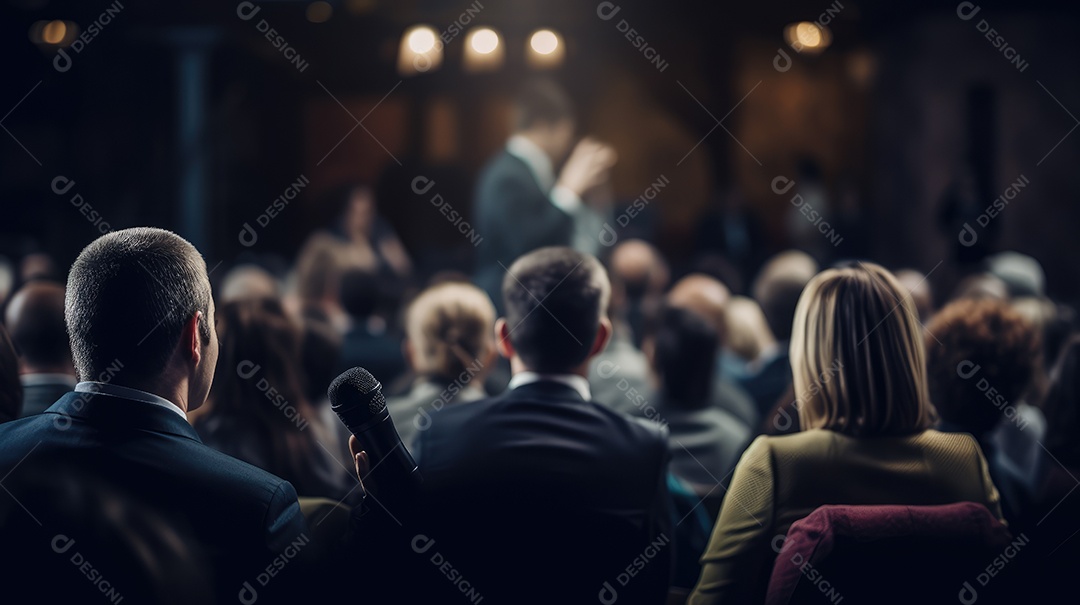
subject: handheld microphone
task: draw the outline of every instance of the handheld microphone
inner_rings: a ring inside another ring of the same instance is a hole
[[[387,408],[381,385],[370,372],[359,366],[341,373],[329,386],[328,393],[332,409],[359,442],[368,455],[372,470],[369,474],[378,485],[379,491],[394,497],[399,497],[417,489],[422,481],[421,474],[409,451],[402,442]]]

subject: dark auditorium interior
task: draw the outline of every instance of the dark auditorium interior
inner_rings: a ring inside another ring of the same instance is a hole
[[[0,0],[0,552],[0,603],[574,603],[689,605],[732,603],[1060,603],[1077,601],[1071,579],[1080,563],[1080,214],[1080,43],[1080,3],[1063,0],[716,0]]]

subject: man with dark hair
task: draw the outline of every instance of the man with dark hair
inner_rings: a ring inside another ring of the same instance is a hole
[[[195,247],[175,234],[161,229],[135,228],[108,233],[86,246],[72,266],[67,285],[66,320],[75,366],[82,382],[41,414],[0,426],[0,476],[15,478],[31,469],[36,456],[65,456],[90,465],[103,476],[136,490],[150,507],[180,514],[189,521],[196,540],[213,555],[218,594],[231,598],[306,530],[295,491],[288,482],[203,445],[186,416],[205,402],[213,379],[218,353],[212,296],[205,263]],[[53,512],[39,509],[28,513],[47,519]]]
[[[11,299],[6,310],[5,322],[19,355],[20,380],[24,394],[24,404],[21,416],[28,416],[41,413],[63,395],[76,387],[76,378],[64,318],[65,293],[63,285],[46,281],[34,281],[23,286]]]
[[[587,253],[598,250],[602,220],[594,207],[598,203],[592,193],[607,182],[616,155],[611,148],[589,138],[583,139],[574,146],[575,126],[572,104],[565,92],[551,81],[537,80],[526,83],[516,101],[513,133],[504,150],[488,163],[480,175],[474,199],[477,232],[482,236],[477,253],[477,283],[500,305],[499,285],[507,265],[522,254],[544,246],[572,246]],[[566,159],[561,171],[556,169]]]
[[[591,359],[604,348],[612,329],[606,314],[611,289],[605,271],[595,258],[567,248],[543,248],[516,260],[502,285],[507,313],[496,322],[497,349],[510,360],[513,375],[507,392],[494,398],[441,409],[414,441],[430,508],[430,533],[440,552],[492,602],[538,603],[591,601],[599,595],[602,602],[662,602],[669,582],[671,547],[667,476],[668,457],[665,428],[642,419],[632,419],[592,401],[586,373]],[[651,561],[627,583],[618,579],[646,551]]]

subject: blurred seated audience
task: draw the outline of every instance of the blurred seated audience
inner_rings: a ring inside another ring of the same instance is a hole
[[[487,294],[472,284],[448,282],[433,286],[424,291],[410,304],[405,317],[406,339],[404,343],[406,358],[415,377],[413,385],[406,394],[387,399],[387,406],[403,443],[410,448],[417,433],[427,428],[431,421],[431,414],[447,405],[466,403],[484,398],[484,377],[490,370],[496,356],[494,338],[495,309]]]
[[[161,515],[179,515],[189,523],[194,541],[209,554],[213,577],[206,580],[220,600],[234,600],[242,583],[251,580],[306,530],[294,488],[286,481],[204,445],[185,415],[203,404],[213,381],[219,346],[214,330],[214,307],[204,259],[191,244],[171,232],[148,227],[112,231],[89,244],[72,265],[67,281],[66,320],[75,366],[82,382],[43,413],[0,425],[0,475],[14,483],[33,473],[33,466],[20,464],[32,454],[86,463],[95,475],[128,490]],[[109,507],[91,507],[86,513],[97,520],[113,512]],[[87,582],[80,574],[69,582]]]
[[[703,571],[689,603],[762,602],[775,555],[774,539],[785,534],[792,523],[825,504],[915,504],[924,505],[973,502],[986,506],[1000,521],[1002,517],[998,495],[976,441],[971,436],[931,430],[936,419],[927,392],[925,353],[913,301],[889,272],[870,262],[825,271],[813,278],[799,298],[791,334],[790,354],[802,430],[798,434],[757,437],[739,461],[703,561]]]
[[[354,269],[343,273],[340,288],[342,304],[349,317],[351,326],[344,335],[337,368],[338,372],[358,366],[368,369],[386,388],[391,388],[407,368],[402,349],[401,339],[391,331],[391,324],[378,313],[382,283],[382,278],[363,269]]]
[[[271,299],[247,299],[224,304],[217,312],[217,328],[220,345],[218,368],[208,399],[209,410],[198,418],[195,426],[204,444],[263,469],[290,482],[300,495],[340,499],[350,492],[356,481],[332,454],[338,443],[336,433],[326,435],[302,389],[300,359],[301,329],[286,314],[279,301]]]
[[[999,300],[1009,300],[1008,288],[1004,281],[992,274],[984,272],[969,275],[960,280],[954,289],[950,300],[955,300],[967,298],[974,299],[980,299],[987,298]]]
[[[0,307],[6,303],[16,284],[16,275],[14,266],[10,259],[0,254]]]
[[[620,243],[613,248],[608,264],[612,275],[611,279],[622,284],[624,295],[623,310],[633,344],[640,349],[648,318],[656,312],[662,304],[663,293],[670,280],[670,273],[665,260],[658,250],[650,243],[637,239],[630,239]]]
[[[39,414],[76,387],[76,378],[64,316],[65,292],[63,285],[46,281],[34,281],[25,285],[12,296],[5,313],[5,322],[19,356],[19,369],[24,399],[22,416]]]
[[[223,304],[237,300],[256,299],[280,299],[282,295],[280,282],[270,272],[258,265],[250,263],[236,265],[222,279],[218,302]]]
[[[916,308],[919,321],[924,324],[929,321],[935,310],[932,288],[926,275],[913,269],[901,269],[894,274],[903,288],[912,298]]]
[[[727,354],[721,356],[721,375],[737,381],[746,376],[750,368],[765,352],[773,349],[776,343],[759,304],[751,298],[740,296],[733,296],[727,304],[727,311],[725,315],[727,340],[726,347]]]
[[[419,432],[414,447],[424,478],[423,491],[431,509],[423,517],[427,535],[437,540],[438,552],[494,602],[539,603],[593,601],[602,589],[616,590],[620,603],[662,603],[670,582],[672,520],[667,482],[668,460],[667,431],[653,422],[630,418],[592,401],[586,370],[592,358],[603,349],[612,331],[606,312],[611,289],[605,271],[596,259],[568,248],[554,247],[534,251],[513,262],[502,284],[506,315],[496,322],[498,352],[512,361],[513,377],[505,394],[468,404],[447,406],[432,415],[429,429]],[[632,587],[623,587],[616,576],[656,541],[651,562],[637,573]]]
[[[4,327],[0,325],[0,424],[20,417],[23,407],[23,388],[20,382],[19,369],[19,361],[13,344]]]
[[[1022,401],[1040,361],[1040,347],[1034,327],[1005,302],[992,299],[962,299],[951,303],[941,310],[926,327],[927,370],[930,397],[940,416],[939,430],[969,433],[976,438],[988,462],[991,476],[1000,493],[1005,516],[1014,526],[1027,510],[1041,476],[1042,450],[1039,444],[1045,432],[1045,423],[1039,410]],[[1002,443],[1003,435],[1014,435],[1024,447],[1005,448]]]
[[[775,346],[762,352],[749,369],[748,375],[739,380],[739,384],[754,400],[760,416],[766,415],[792,382],[791,366],[788,356],[788,343],[791,333],[796,304],[804,287],[817,272],[818,268],[816,261],[804,252],[792,250],[778,254],[768,261],[760,271],[752,286],[753,296],[760,305],[772,334],[776,342]]]
[[[691,274],[678,281],[666,296],[666,301],[669,306],[687,309],[693,312],[710,323],[717,338],[717,351],[713,358],[716,378],[711,381],[712,387],[711,401],[713,406],[728,412],[749,427],[754,427],[759,423],[760,415],[752,398],[739,386],[723,374],[720,359],[728,355],[727,346],[727,307],[731,297],[728,289],[719,281],[703,274]]]
[[[320,322],[326,324],[339,334],[343,334],[349,327],[349,318],[341,304],[340,288],[343,272],[363,264],[349,247],[339,239],[327,233],[316,233],[308,238],[299,252],[293,272],[290,277],[290,292],[285,306],[306,322]]]
[[[54,281],[63,278],[58,270],[55,262],[49,254],[42,252],[36,252],[25,255],[20,262],[19,276],[21,285],[37,280]]]
[[[1006,286],[1009,298],[1041,298],[1045,291],[1045,274],[1041,265],[1037,260],[1030,256],[1013,251],[1005,251],[993,255],[985,260],[987,272],[1001,280]]]
[[[715,496],[716,503],[721,500],[724,492],[716,489],[726,484],[726,479],[753,436],[748,425],[729,412],[714,404],[715,365],[720,339],[713,324],[693,311],[669,306],[662,311],[644,345],[659,385],[659,403],[660,417],[666,424],[669,431],[669,449],[671,453],[671,472],[688,484],[700,498]]]

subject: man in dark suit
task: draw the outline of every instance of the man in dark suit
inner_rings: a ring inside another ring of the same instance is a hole
[[[20,367],[20,379],[24,394],[23,417],[41,413],[65,394],[75,389],[76,377],[64,321],[65,290],[62,285],[46,281],[35,281],[27,284],[12,296],[5,313],[5,322],[19,355]]]
[[[504,149],[486,165],[479,177],[473,202],[477,230],[483,238],[477,249],[476,283],[486,291],[498,305],[501,300],[499,289],[506,266],[523,254],[544,246],[570,246],[594,254],[598,249],[603,220],[596,208],[600,202],[594,194],[606,181],[617,156],[609,147],[587,137],[574,146],[575,126],[572,104],[564,91],[551,81],[537,80],[525,84],[516,103],[514,130]],[[555,168],[566,159],[560,172]]]
[[[66,320],[75,366],[82,382],[43,413],[0,426],[0,472],[6,486],[18,484],[35,471],[36,460],[64,458],[89,466],[95,475],[128,488],[150,508],[185,518],[195,541],[206,551],[213,567],[204,577],[214,578],[220,598],[250,603],[264,587],[258,575],[298,541],[303,542],[306,529],[293,487],[288,482],[203,445],[185,415],[204,404],[213,379],[218,353],[213,304],[205,263],[195,248],[177,235],[160,229],[137,228],[112,232],[87,245],[71,268],[67,287]],[[35,502],[24,509],[50,535],[77,532],[45,502]],[[0,496],[20,499],[17,489]],[[83,545],[103,551],[109,545]]]
[[[496,322],[497,347],[510,360],[513,376],[508,391],[496,397],[460,406],[449,406],[431,416],[430,426],[415,439],[417,459],[424,477],[425,526],[412,546],[422,557],[437,552],[490,603],[613,602],[662,602],[670,579],[671,523],[666,482],[668,458],[666,429],[642,419],[633,419],[591,401],[587,372],[591,359],[605,347],[612,331],[606,312],[611,289],[603,268],[595,258],[563,247],[542,248],[521,258],[510,267],[502,286],[506,315]]]

